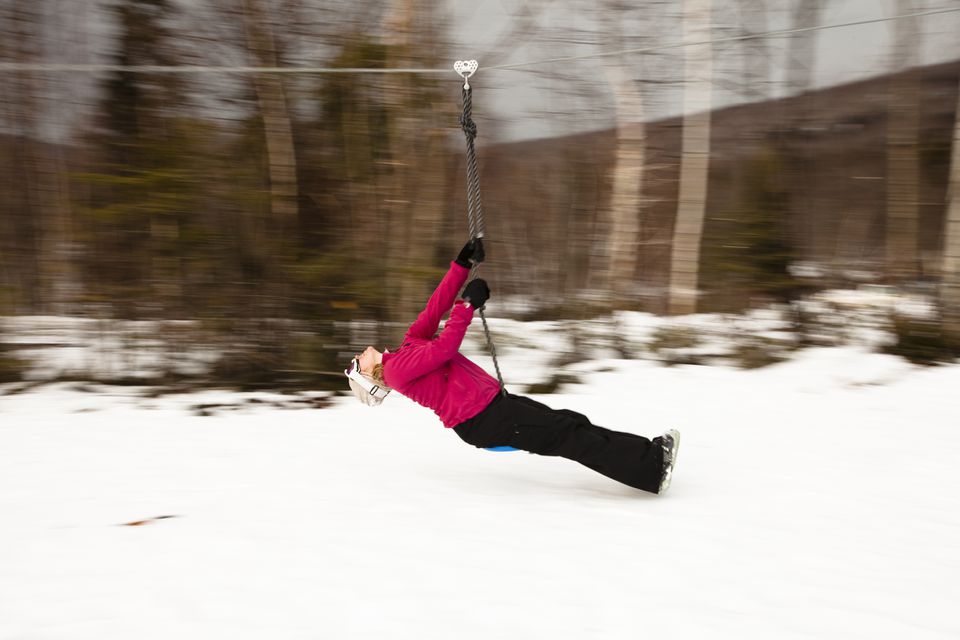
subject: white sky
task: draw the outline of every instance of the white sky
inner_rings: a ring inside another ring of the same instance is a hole
[[[610,10],[616,0],[448,0],[445,20],[451,27],[450,39],[461,58],[477,58],[482,66],[589,54],[620,49],[675,44],[681,40],[680,1],[631,3],[618,0],[628,9]],[[625,60],[636,77],[648,81],[643,107],[648,120],[678,114],[682,111],[682,49],[672,49],[659,55],[596,59],[540,66],[526,71],[480,71],[476,79],[475,112],[484,141],[545,137],[613,126],[613,100],[604,67]],[[890,37],[893,22],[817,31],[817,57],[814,72],[815,84],[822,87],[889,72]],[[48,3],[46,62],[108,62],[111,29],[106,14],[107,0],[57,0]],[[47,76],[44,133],[50,138],[62,138],[88,109],[95,78],[86,74]],[[791,28],[793,0],[714,0],[713,37],[736,36],[747,11],[762,17],[750,21],[756,31]],[[819,24],[831,24],[960,6],[960,0],[823,0]],[[920,62],[927,64],[960,59],[960,12],[919,19]],[[735,42],[715,47],[713,105],[719,107],[743,101],[743,46]],[[788,39],[784,37],[767,39],[770,76],[768,96],[782,96]],[[511,32],[525,15],[532,15],[531,28],[520,33]],[[452,60],[436,60],[435,68],[452,65]],[[305,0],[307,6],[337,6],[328,0],[317,5]],[[459,103],[459,93],[452,91],[451,99]],[[225,60],[219,64],[238,64],[240,60]],[[296,63],[323,64],[320,59]],[[621,40],[617,43],[611,35],[619,32]],[[179,0],[187,7],[195,0]]]
[[[603,2],[523,2],[519,0],[482,0],[476,3],[453,2],[453,24],[463,57],[476,57],[483,68],[484,55],[523,12],[543,8],[529,37],[495,64],[514,63],[555,57],[585,55],[606,51],[672,44],[683,39],[678,18],[680,2],[667,3],[665,8],[649,10],[658,17],[653,25],[637,22],[635,9],[615,15],[626,16],[613,25],[603,23],[615,14],[603,10]],[[538,72],[502,71],[479,72],[474,100],[476,116],[487,106],[490,123],[499,135],[509,139],[551,136],[613,126],[613,105],[602,67],[618,59],[604,58],[536,67]],[[892,21],[818,31],[814,83],[819,88],[889,72]],[[681,113],[680,91],[683,61],[681,50],[671,50],[656,60],[635,55],[622,58],[648,80],[671,83],[653,85],[655,93],[644,106],[650,120]],[[824,0],[819,24],[835,24],[960,6],[960,0],[902,2],[869,0]],[[931,64],[960,58],[960,12],[917,19],[920,42],[919,63]],[[766,30],[790,29],[793,0],[714,1],[714,38],[736,35],[737,9],[762,4],[766,12]],[[713,102],[717,108],[744,100],[731,90],[742,72],[742,45],[733,42],[715,48]],[[769,38],[773,97],[782,95],[788,38]],[[601,37],[622,24],[624,35],[622,47]],[[584,31],[581,44],[556,40],[578,28]],[[562,78],[546,76],[544,71],[565,71]],[[579,85],[584,80],[592,84],[592,91]],[[553,117],[544,117],[550,111],[559,112]]]

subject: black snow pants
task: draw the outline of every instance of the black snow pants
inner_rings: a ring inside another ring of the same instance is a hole
[[[460,438],[469,444],[482,448],[509,446],[540,455],[563,457],[577,462],[610,478],[632,487],[654,493],[658,492],[663,463],[663,453],[659,437],[652,440],[639,435],[614,431],[593,425],[586,416],[569,410],[556,410],[526,397],[509,394],[505,396],[500,394],[482,412],[456,426],[454,430]]]

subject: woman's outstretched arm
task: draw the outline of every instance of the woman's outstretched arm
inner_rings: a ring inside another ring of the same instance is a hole
[[[470,264],[482,262],[484,258],[484,252],[482,240],[478,238],[470,241],[463,247],[456,259],[452,262],[448,271],[429,299],[425,308],[410,327],[407,332],[407,336],[429,339],[435,334],[442,318],[451,308],[460,290],[466,281],[470,271]]]
[[[442,318],[451,308],[460,290],[466,281],[469,274],[469,269],[452,262],[449,269],[429,299],[426,306],[420,313],[417,318],[407,331],[407,336],[429,339],[435,334]]]

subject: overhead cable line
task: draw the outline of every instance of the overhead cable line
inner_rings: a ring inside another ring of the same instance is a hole
[[[188,74],[197,73],[256,74],[378,74],[392,73],[413,74],[449,74],[449,69],[411,68],[369,68],[325,67],[264,67],[250,66],[148,65],[77,64],[41,63],[10,63],[0,62],[0,71],[59,72],[114,72]]]
[[[448,68],[283,67],[172,65],[63,64],[57,63],[22,63],[0,62],[0,72],[18,71],[42,73],[72,72],[81,73],[113,72],[187,74],[198,73],[259,74],[449,74]],[[503,64],[484,67],[484,71],[503,70],[524,70],[530,67],[563,62],[648,53],[679,48],[785,36],[808,32],[873,24],[903,19],[918,18],[960,12],[960,6],[885,17],[822,25],[739,35],[699,41],[683,42],[614,51]]]

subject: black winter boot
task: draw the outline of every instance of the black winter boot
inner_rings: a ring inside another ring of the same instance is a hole
[[[676,462],[680,441],[680,432],[674,429],[671,429],[666,432],[658,439],[663,450],[663,472],[659,487],[658,494],[662,494],[669,488],[672,478],[673,471]]]

